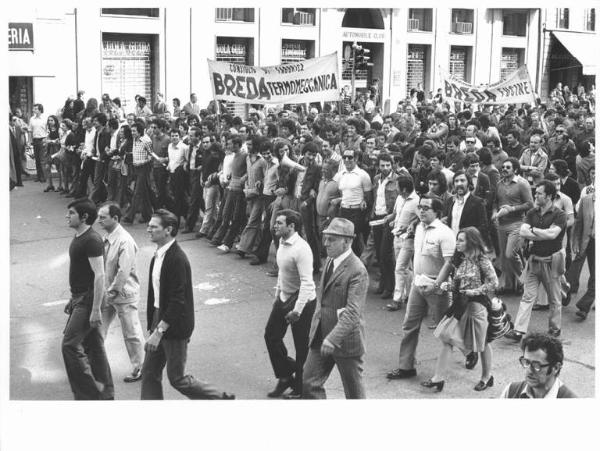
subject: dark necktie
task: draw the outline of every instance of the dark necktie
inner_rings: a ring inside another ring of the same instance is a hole
[[[331,277],[333,272],[333,259],[329,261],[327,269],[325,273],[324,280],[324,286],[325,286]]]

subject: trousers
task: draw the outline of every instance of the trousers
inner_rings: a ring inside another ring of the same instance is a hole
[[[311,347],[304,368],[304,383],[302,393],[302,399],[326,399],[326,392],[324,388],[325,383],[329,377],[334,366],[337,366],[343,386],[346,399],[366,399],[366,392],[363,380],[363,360],[362,356],[352,357],[326,356],[322,356],[319,348]]]
[[[595,238],[590,239],[587,248],[574,258],[567,273],[567,279],[571,286],[570,291],[573,295],[576,295],[579,289],[579,281],[582,269],[585,262],[587,260],[589,271],[589,276],[587,289],[583,296],[579,299],[576,305],[577,308],[589,314],[589,312],[595,300]]]
[[[163,400],[162,374],[166,365],[168,379],[173,388],[190,399],[219,399],[223,398],[223,393],[210,384],[196,379],[191,375],[185,375],[185,366],[187,358],[187,348],[189,339],[170,339],[162,338],[156,351],[147,351],[142,369],[141,400]]]
[[[62,347],[62,353],[68,378],[75,400],[101,400],[114,399],[114,388],[110,366],[105,351],[103,335],[98,328],[92,328],[89,322],[93,299],[93,289],[83,294],[73,295],[70,301],[70,315],[63,333]]]
[[[408,299],[412,277],[411,263],[414,253],[414,238],[406,238],[394,237],[394,251],[396,255],[395,269],[394,270],[395,284],[393,298],[394,301],[398,301]]]
[[[423,319],[426,315],[429,308],[430,309],[434,320],[437,324],[450,305],[446,294],[439,295],[434,293],[424,294],[422,290],[413,284],[409,294],[406,312],[402,327],[403,335],[401,342],[399,354],[399,368],[408,370],[414,368],[415,364],[415,356],[418,343],[420,328]]]
[[[498,236],[500,264],[502,273],[500,277],[499,286],[506,289],[512,289],[517,287],[518,281],[522,275],[523,267],[521,259],[518,252],[520,239],[519,234],[519,230],[521,226],[521,221],[504,225],[499,225],[497,230]]]
[[[130,302],[121,302],[115,303],[111,302],[107,303],[102,309],[102,325],[100,329],[104,340],[105,340],[111,324],[115,317],[118,316],[121,326],[122,333],[126,348],[133,370],[141,368],[144,360],[144,339],[142,327],[140,322],[137,304],[137,300]]]
[[[271,363],[276,379],[287,378],[295,374],[295,390],[299,392],[302,390],[302,376],[303,368],[308,352],[310,327],[316,304],[316,300],[312,300],[306,303],[298,320],[291,324],[293,339],[296,352],[295,359],[291,358],[283,341],[288,328],[288,323],[284,316],[294,309],[297,296],[293,296],[283,303],[279,298],[275,300],[265,330],[264,336]]]

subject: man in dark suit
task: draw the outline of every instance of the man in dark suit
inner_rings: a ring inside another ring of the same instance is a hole
[[[96,130],[96,134],[94,140],[93,154],[92,158],[96,160],[93,183],[93,189],[89,198],[97,204],[106,201],[107,195],[106,185],[104,183],[109,157],[107,154],[110,150],[111,132],[107,126],[107,116],[103,113],[97,113],[93,118],[92,123]],[[116,125],[118,128],[118,121]]]
[[[350,220],[342,218],[334,218],[327,229],[323,230],[324,242],[328,257],[320,283],[321,292],[312,321],[309,338],[310,348],[308,357],[304,367],[304,376],[302,397],[306,399],[326,399],[326,393],[323,387],[335,364],[339,371],[347,399],[366,399],[366,394],[362,377],[363,367],[363,356],[365,352],[364,323],[364,307],[369,280],[367,271],[360,259],[353,253],[351,247],[354,237],[354,225]]]
[[[187,346],[194,327],[194,306],[190,264],[187,257],[174,238],[178,230],[178,218],[172,213],[161,208],[153,214],[147,228],[151,241],[158,246],[150,265],[149,284],[147,303],[147,313],[148,329],[151,333],[146,344],[146,354],[142,370],[141,400],[163,399],[162,382],[162,373],[166,364],[168,377],[172,386],[181,393],[191,399],[234,399],[235,396],[218,390],[209,384],[196,380],[193,376],[184,374],[187,355]]]
[[[465,171],[457,171],[453,177],[453,184],[456,195],[450,198],[446,206],[446,221],[444,221],[454,232],[456,236],[459,230],[472,226],[479,230],[483,239],[487,246],[490,246],[489,225],[483,200],[471,193],[469,189],[473,186],[469,183]]]
[[[480,161],[479,156],[475,153],[468,153],[463,162],[466,173],[472,185],[472,194],[483,200],[486,209],[491,209],[494,193],[491,189],[489,177],[480,171]]]

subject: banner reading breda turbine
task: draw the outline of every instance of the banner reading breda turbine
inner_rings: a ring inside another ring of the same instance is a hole
[[[209,76],[215,99],[242,103],[259,104],[288,103],[304,103],[339,100],[339,89],[337,63],[337,52],[326,56],[283,65],[263,67],[243,65],[235,63],[219,62],[208,60]]]
[[[528,103],[535,102],[534,92],[529,74],[526,66],[523,66],[508,76],[505,80],[492,84],[475,86],[453,78],[451,75],[445,72],[440,67],[440,72],[443,83],[443,94],[445,98],[451,100],[477,104],[481,103],[490,104],[509,104]]]

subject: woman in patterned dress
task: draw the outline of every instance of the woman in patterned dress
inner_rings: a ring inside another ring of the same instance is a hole
[[[478,230],[473,227],[468,227],[458,232],[456,243],[456,252],[453,258],[454,274],[451,283],[447,284],[451,289],[453,294],[453,302],[451,307],[436,329],[436,336],[439,336],[443,346],[436,364],[435,373],[430,380],[421,384],[426,387],[435,387],[439,392],[443,389],[448,363],[453,346],[458,348],[465,354],[472,352],[480,353],[482,365],[481,381],[473,388],[478,392],[492,386],[494,382],[491,372],[492,362],[492,350],[490,345],[487,341],[489,294],[493,294],[498,285],[498,280],[490,259],[486,256],[484,243]],[[458,324],[454,319],[458,319]]]

